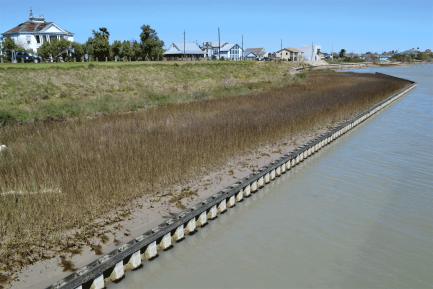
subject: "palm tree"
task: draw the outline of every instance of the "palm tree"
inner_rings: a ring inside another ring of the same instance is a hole
[[[109,39],[109,37],[110,33],[108,32],[107,28],[103,27],[98,29],[100,30],[100,31],[103,38],[107,40]]]
[[[345,49],[341,49],[339,53],[339,56],[342,57],[345,55],[346,51]]]

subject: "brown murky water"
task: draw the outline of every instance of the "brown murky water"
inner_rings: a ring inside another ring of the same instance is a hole
[[[361,72],[381,72],[418,81],[417,88],[391,106],[342,137],[252,196],[215,220],[196,234],[187,238],[152,262],[145,263],[143,268],[133,272],[127,272],[124,280],[117,284],[108,284],[108,288],[333,288],[433,288],[433,78],[433,66],[368,69]]]

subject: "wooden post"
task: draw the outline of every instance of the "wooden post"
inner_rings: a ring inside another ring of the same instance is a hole
[[[76,57],[74,57],[74,62],[76,62]]]
[[[96,57],[96,62],[98,62],[98,57]]]
[[[105,62],[107,62],[107,57],[105,57]]]
[[[21,58],[21,63],[24,63],[24,58]]]
[[[129,62],[131,62],[131,57],[129,57]]]
[[[3,57],[1,57],[1,63],[4,63]]]
[[[125,57],[123,57],[123,62],[125,62]]]

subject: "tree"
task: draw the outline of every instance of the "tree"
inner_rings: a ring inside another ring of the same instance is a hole
[[[24,47],[20,45],[17,44],[9,35],[7,38],[2,41],[1,50],[4,53],[9,51],[13,49],[13,50],[18,51],[26,51]],[[33,51],[32,52],[33,54]]]
[[[123,58],[124,56],[127,59],[129,59],[129,57],[133,57],[133,53],[132,49],[131,44],[130,42],[125,40],[122,44],[122,48],[119,56]]]
[[[83,54],[85,54],[83,45],[76,42],[72,42],[71,45],[72,53],[72,57],[74,57],[79,60],[80,59],[85,55]]]
[[[110,52],[109,37],[110,34],[106,28],[102,27],[103,28],[99,28],[99,31],[92,30],[93,37],[89,37],[88,41],[86,43],[87,52],[95,57],[102,59],[109,56]]]
[[[89,56],[94,54],[94,50],[93,47],[94,41],[92,37],[89,37],[87,41],[85,42],[84,47],[84,52],[88,54]]]
[[[100,58],[108,57],[109,55],[109,35],[110,35],[107,29],[103,27],[99,28],[99,32],[97,32],[93,30],[92,32],[94,36],[93,39],[93,52],[94,56]]]
[[[341,57],[345,57],[344,56],[346,52],[346,50],[345,49],[341,49],[339,53],[340,58]]]
[[[13,40],[9,36],[4,40],[2,41],[1,50],[4,53],[9,51],[13,49],[15,50],[17,46]]]
[[[122,42],[117,40],[111,45],[111,47],[113,56],[115,57],[118,56],[120,57],[120,55],[122,48]]]
[[[142,57],[146,58],[149,57],[153,58],[155,57],[162,58],[162,54],[164,51],[162,47],[164,46],[164,42],[163,41],[159,39],[155,30],[151,29],[149,25],[143,25],[140,27],[143,33],[140,33],[140,39],[141,53]]]
[[[68,53],[72,43],[64,38],[59,39],[61,40],[52,39],[51,44],[52,48],[51,49],[53,57],[57,57],[61,55],[65,55]]]
[[[106,39],[107,41],[109,40],[109,36],[110,34],[107,29],[108,28],[103,27],[101,28],[99,28],[102,38]]]
[[[140,43],[139,43],[135,40],[133,40],[132,43],[132,51],[133,59],[136,60],[140,59],[141,55],[141,47]]]
[[[37,55],[42,57],[46,58],[50,57],[51,53],[51,52],[50,48],[51,50],[50,43],[46,41],[37,49]]]

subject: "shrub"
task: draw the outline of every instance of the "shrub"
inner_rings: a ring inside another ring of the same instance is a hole
[[[15,116],[8,111],[2,109],[1,111],[0,109],[0,126],[4,127],[5,126],[14,124],[16,121],[16,120]]]

